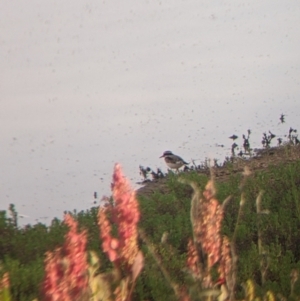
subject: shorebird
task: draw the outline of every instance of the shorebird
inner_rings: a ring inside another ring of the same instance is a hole
[[[180,157],[176,155],[175,155],[170,151],[165,151],[161,157],[159,158],[164,158],[165,161],[168,167],[172,169],[176,169],[178,172],[178,169],[184,165],[185,165],[189,164],[186,162]]]

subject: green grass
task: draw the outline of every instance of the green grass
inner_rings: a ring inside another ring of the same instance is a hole
[[[223,223],[222,232],[231,239],[236,228],[236,251],[238,256],[237,298],[243,298],[242,284],[250,278],[256,283],[258,293],[263,294],[269,290],[286,296],[290,295],[290,274],[293,269],[300,269],[300,160],[289,164],[273,166],[264,171],[258,172],[248,179],[243,189],[246,202],[244,206],[240,222],[236,227],[238,213],[240,208],[241,194],[240,186],[241,175],[231,176],[226,182],[216,183],[217,189],[217,198],[221,203],[231,194],[233,199],[227,204]],[[187,283],[187,276],[184,269],[186,260],[187,242],[192,233],[190,218],[190,208],[192,191],[189,186],[178,182],[177,175],[170,175],[167,182],[169,194],[155,193],[149,197],[143,196],[139,197],[141,216],[139,227],[144,231],[154,247],[157,255],[173,281],[179,284]],[[16,218],[9,218],[4,212],[0,212],[0,256],[2,272],[9,271],[11,279],[11,291],[13,300],[24,301],[31,300],[39,296],[39,286],[43,277],[43,261],[45,252],[62,244],[67,228],[57,219],[48,227],[40,223],[20,229],[17,225]],[[134,300],[177,300],[166,278],[142,241],[139,242],[145,255],[145,265],[135,289]],[[106,270],[111,266],[106,257],[101,251],[101,244],[97,222],[97,207],[90,210],[75,214],[80,226],[87,229],[89,234],[88,248],[97,252],[101,262],[101,269]],[[203,191],[208,177],[193,172],[178,175],[186,180],[196,182]],[[260,191],[263,191],[262,202],[262,210],[269,210],[269,214],[257,214],[255,201]],[[267,269],[264,281],[262,280],[260,264],[262,258],[267,264]],[[260,231],[265,254],[263,258],[258,249],[258,236]],[[167,243],[160,243],[164,232],[168,233]],[[295,285],[295,293],[300,294],[300,285],[298,280]],[[12,206],[11,210],[14,216],[15,211]]]

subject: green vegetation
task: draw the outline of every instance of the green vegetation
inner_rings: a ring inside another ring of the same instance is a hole
[[[249,290],[247,286],[252,285],[249,279],[255,283],[257,296],[264,297],[272,291],[275,296],[284,296],[294,300],[299,300],[294,296],[300,296],[300,284],[298,280],[298,272],[300,268],[300,159],[291,163],[284,163],[273,165],[262,171],[258,171],[243,180],[241,173],[237,173],[220,182],[216,181],[217,194],[216,199],[222,203],[228,196],[232,196],[226,203],[221,232],[235,243],[235,252],[237,256],[237,273],[235,297],[242,300]],[[167,194],[156,193],[139,196],[140,217],[139,228],[143,231],[138,243],[144,255],[144,267],[137,280],[132,298],[134,300],[172,301],[179,299],[174,292],[174,283],[178,286],[194,286],[186,266],[189,239],[193,237],[191,222],[191,199],[193,191],[189,185],[181,183],[194,182],[203,192],[209,179],[205,176],[194,171],[177,175],[170,174],[167,179]],[[49,227],[39,224],[18,228],[15,208],[10,206],[10,217],[4,212],[0,212],[0,246],[1,274],[9,273],[11,300],[28,301],[40,297],[40,286],[43,279],[45,253],[62,245],[68,229],[64,223],[55,218]],[[111,269],[112,265],[102,251],[99,227],[97,223],[98,207],[87,211],[73,214],[81,229],[86,229],[88,237],[87,249],[96,252],[101,264],[98,274]],[[217,271],[212,270],[213,282],[217,281]],[[193,297],[190,290],[191,300],[201,300]]]

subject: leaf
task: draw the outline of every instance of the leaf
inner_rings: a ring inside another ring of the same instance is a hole
[[[89,284],[92,295],[90,299],[92,301],[96,301],[100,300],[107,301],[111,301],[113,300],[112,295],[110,284],[107,280],[105,274],[100,274],[91,278],[90,277]]]
[[[223,301],[228,300],[229,294],[227,289],[225,285],[221,285],[220,290],[221,290],[221,294],[218,297],[218,301]]]
[[[134,283],[136,280],[138,276],[143,268],[144,264],[144,257],[142,252],[140,251],[139,251],[136,257],[131,269],[132,271],[132,282]]]
[[[265,293],[265,298],[264,299],[268,301],[275,301],[276,300],[274,295],[272,291],[268,290],[270,291],[267,291],[266,295]]]
[[[99,263],[99,259],[96,253],[97,252],[91,251],[89,253],[90,257],[90,261],[93,266],[95,266],[95,265],[99,267],[100,267]]]
[[[3,288],[2,288],[0,292],[0,300],[3,301],[11,301],[11,298],[9,288],[5,288],[7,287]]]
[[[245,294],[246,300],[254,300],[255,296],[255,287],[253,281],[249,279],[248,281],[247,279],[245,286],[244,284]]]

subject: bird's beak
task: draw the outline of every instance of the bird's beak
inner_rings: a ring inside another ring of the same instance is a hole
[[[163,155],[158,158],[160,158],[164,157],[164,155]]]

